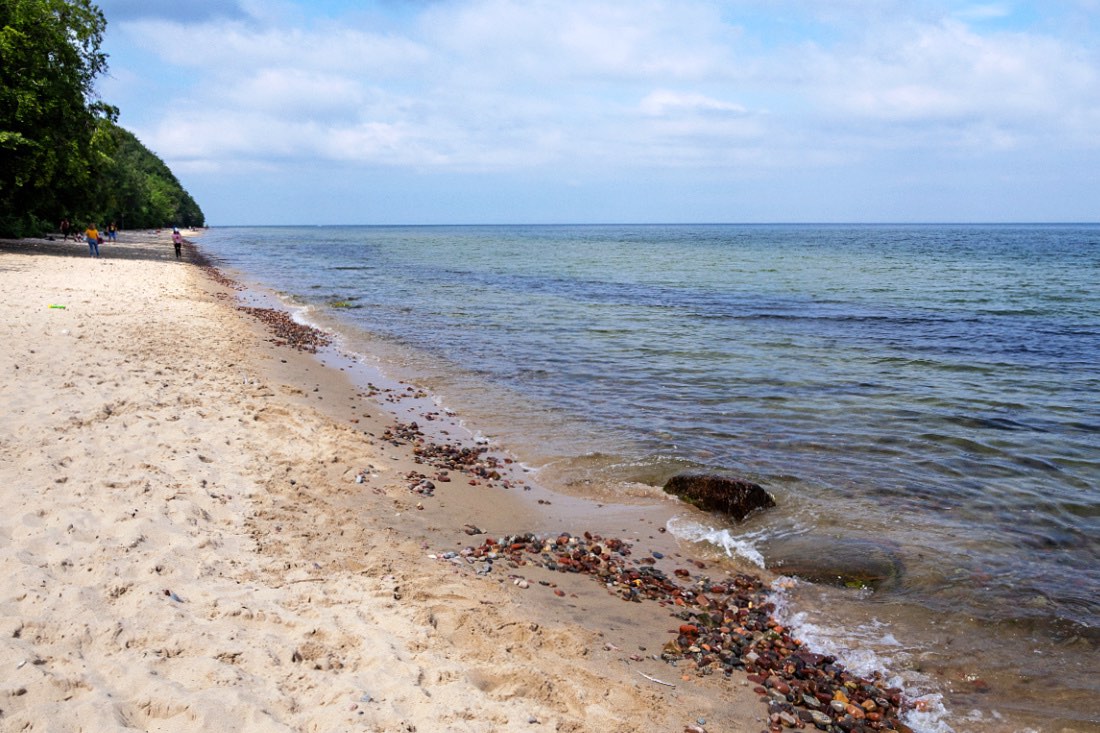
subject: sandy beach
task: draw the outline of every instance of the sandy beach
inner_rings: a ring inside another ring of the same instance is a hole
[[[484,542],[463,529],[518,533],[536,525],[531,492],[491,490],[476,480],[437,481],[430,497],[409,490],[426,467],[415,460],[414,441],[382,440],[393,420],[336,369],[279,342],[263,322],[237,309],[232,290],[189,261],[175,262],[168,233],[124,233],[93,260],[82,243],[36,240],[0,243],[4,413],[0,444],[0,624],[0,731],[333,731],[601,731],[762,730],[769,712],[744,676],[700,675],[655,659],[678,623],[657,605],[625,602],[589,578],[529,568],[522,577],[476,573],[477,564],[439,554]],[[605,520],[607,524],[657,521],[644,513]]]

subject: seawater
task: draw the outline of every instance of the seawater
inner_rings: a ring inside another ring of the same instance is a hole
[[[535,467],[545,482],[579,492],[639,483],[658,486],[674,473],[694,467],[732,472],[767,486],[780,506],[739,527],[716,521],[691,536],[744,559],[766,557],[768,540],[814,536],[886,543],[904,561],[901,582],[875,593],[792,585],[790,618],[813,636],[846,625],[850,635],[818,643],[871,647],[927,685],[970,721],[956,730],[1100,730],[1100,361],[1100,225],[723,225],[609,226],[295,227],[214,228],[199,243],[216,261],[279,293],[405,378],[419,383]],[[816,619],[798,605],[829,610]]]

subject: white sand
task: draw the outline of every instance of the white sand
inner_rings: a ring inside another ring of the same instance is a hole
[[[83,245],[56,242],[0,243],[0,369],[0,579],[0,731],[680,731],[705,716],[712,731],[761,729],[764,709],[727,680],[684,680],[673,667],[658,673],[678,687],[654,685],[597,634],[602,625],[548,622],[521,590],[427,558],[430,548],[401,528],[399,513],[416,503],[398,477],[413,466],[407,454],[377,444],[305,404],[300,385],[280,383],[273,366],[289,356],[267,343],[259,323],[239,313],[193,265],[174,262],[167,236],[123,234],[120,244],[104,244],[102,260],[90,259]],[[379,477],[362,486],[353,479],[368,464]]]

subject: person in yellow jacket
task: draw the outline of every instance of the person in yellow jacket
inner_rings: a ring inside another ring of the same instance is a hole
[[[88,226],[85,232],[86,240],[88,244],[91,256],[99,258],[99,233],[96,225],[93,223]]]

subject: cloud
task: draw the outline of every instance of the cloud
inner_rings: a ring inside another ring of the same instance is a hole
[[[356,118],[366,102],[367,92],[357,80],[340,74],[318,72],[305,69],[263,68],[247,77],[234,80],[216,93],[227,103],[283,119],[310,119],[337,123]]]
[[[1011,7],[1002,3],[988,3],[971,5],[959,9],[953,13],[953,17],[966,21],[982,21],[1005,18],[1011,16],[1013,11]]]
[[[124,29],[131,41],[171,64],[194,68],[201,73],[219,77],[254,74],[271,67],[311,70],[352,72],[389,77],[415,73],[429,57],[429,52],[415,41],[343,26],[333,22],[321,22],[312,27],[279,26],[259,28],[242,21],[211,21],[195,24],[155,19],[128,23]],[[166,43],[164,39],[180,39],[174,43]]]
[[[645,114],[653,116],[664,116],[680,113],[712,113],[741,116],[748,111],[741,105],[723,101],[692,92],[683,93],[666,90],[660,90],[649,93],[640,103],[640,109]]]
[[[251,5],[247,20],[215,11],[233,3],[204,3],[190,18],[146,17],[125,23],[128,41],[191,82],[176,94],[187,111],[148,122],[138,134],[163,155],[199,167],[332,163],[454,170],[626,170],[704,166],[730,169],[821,166],[861,160],[882,150],[924,150],[930,155],[991,154],[1056,140],[1062,145],[1096,146],[1100,101],[1097,54],[1088,46],[1031,29],[986,28],[975,20],[1003,15],[1005,8],[995,3],[931,12],[928,5],[889,4],[889,9],[868,14],[865,3],[830,3],[827,12],[795,2],[779,3],[778,10],[801,19],[774,36],[758,15],[773,6],[751,2],[589,0],[585,2],[470,0],[398,6],[375,6],[375,12],[309,19],[273,5],[263,17]]]
[[[652,0],[580,3],[540,1],[484,0],[480,2],[442,3],[424,14],[420,26],[426,40],[458,63],[458,68],[476,67],[480,71],[494,70],[492,75],[533,80],[570,80],[580,83],[595,80],[647,80],[655,77],[685,79],[706,77],[729,60],[729,27],[711,3],[676,3]]]
[[[880,30],[854,47],[835,49],[813,48],[805,57],[806,66],[817,70],[810,81],[819,107],[858,125],[861,120],[871,123],[867,134],[880,130],[874,123],[888,123],[903,126],[907,133],[920,126],[941,133],[953,126],[959,131],[953,143],[975,144],[972,129],[1000,130],[1000,134],[989,137],[1001,141],[992,147],[1003,147],[1007,135],[1019,141],[1029,137],[1048,138],[1066,133],[1066,120],[1100,108],[1100,78],[1095,54],[1043,35],[1018,32],[979,33],[958,21],[946,20],[936,24],[907,23]]]

